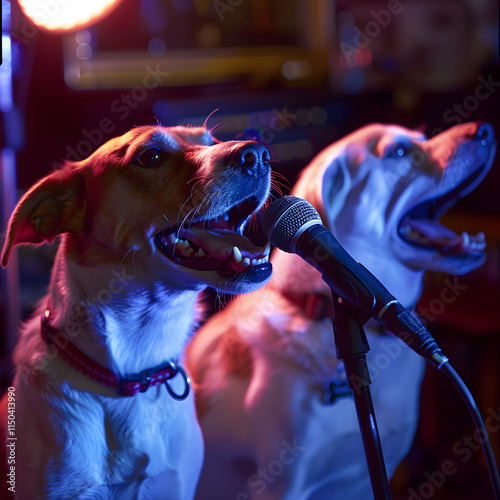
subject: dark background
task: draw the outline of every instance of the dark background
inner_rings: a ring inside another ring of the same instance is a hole
[[[62,160],[87,156],[102,143],[136,125],[160,122],[168,126],[184,123],[201,124],[217,109],[207,122],[221,140],[255,137],[266,143],[274,160],[273,168],[286,178],[284,193],[293,185],[297,174],[320,149],[360,126],[375,121],[417,127],[432,135],[457,123],[475,120],[489,121],[500,132],[500,73],[498,63],[498,7],[494,0],[310,1],[125,0],[103,20],[83,31],[63,35],[33,28],[12,2],[13,22],[11,31],[14,51],[14,93],[16,109],[2,119],[3,141],[16,150],[18,195]],[[472,391],[484,416],[500,413],[500,209],[499,192],[500,166],[497,158],[486,180],[444,217],[446,225],[459,231],[486,232],[488,259],[482,267],[459,280],[468,287],[428,326]],[[483,456],[474,444],[464,446],[472,451],[459,457],[451,451],[458,442],[465,442],[475,432],[466,409],[450,382],[429,367],[422,389],[421,418],[414,446],[391,482],[394,499],[409,499],[412,487],[422,499],[492,499]],[[47,246],[38,250],[19,249],[21,316],[27,316],[46,286],[54,248]],[[4,326],[0,343],[2,385],[8,384],[11,373],[9,357],[14,335]],[[439,297],[446,275],[429,274],[420,307]],[[458,468],[441,486],[437,474],[445,460],[452,460]],[[156,87],[145,89],[143,83],[147,68],[161,68]],[[476,99],[476,88],[490,82],[488,98]],[[490,436],[498,461],[500,454],[500,440],[498,430]],[[5,321],[8,289],[3,288],[0,312]]]

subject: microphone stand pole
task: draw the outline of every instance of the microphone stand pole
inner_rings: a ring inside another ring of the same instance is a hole
[[[368,318],[363,320],[360,314],[353,312],[344,306],[341,298],[332,289],[332,295],[335,313],[333,321],[333,326],[337,357],[343,361],[349,386],[353,394],[371,482],[375,500],[390,500],[391,496],[374,409],[369,386],[371,382],[369,375],[366,357],[369,347],[363,327]]]

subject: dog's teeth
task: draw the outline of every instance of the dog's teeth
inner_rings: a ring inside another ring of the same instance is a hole
[[[470,236],[467,232],[463,232],[462,235],[463,245],[465,246],[469,246],[470,244]]]
[[[485,241],[485,233],[483,232],[479,232],[476,236],[476,241],[483,242]]]
[[[176,237],[174,233],[170,233],[172,234],[167,235],[166,240],[171,244],[175,244],[176,240]]]
[[[476,250],[484,250],[486,247],[486,242],[471,242],[470,244],[470,248]]]
[[[263,253],[265,257],[268,257],[270,253],[271,246],[270,242],[267,242],[266,247],[265,245],[264,251]]]
[[[241,253],[241,252],[237,246],[234,246],[233,251],[234,258],[237,263],[241,263],[243,259]]]
[[[246,267],[250,266],[251,262],[249,258],[245,258],[244,260],[243,258],[243,265]]]
[[[195,254],[199,257],[203,257],[206,256],[206,252],[200,247],[198,250],[199,251]]]
[[[185,256],[190,257],[195,253],[194,249],[191,247],[190,242],[186,239],[179,239],[177,243],[176,244],[176,248],[178,248],[181,253]]]
[[[412,226],[410,224],[406,224],[404,228],[405,233],[408,235],[410,235],[413,231]]]
[[[229,214],[227,213],[223,215],[224,222],[225,220],[226,222],[229,221]]]

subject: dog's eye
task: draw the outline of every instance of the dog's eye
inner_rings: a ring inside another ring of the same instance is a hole
[[[406,147],[400,144],[397,144],[387,149],[385,156],[388,157],[396,158],[401,158],[407,155],[408,151]]]
[[[163,152],[157,148],[150,148],[143,151],[136,159],[136,163],[142,166],[147,167],[157,167],[163,162],[164,158]]]

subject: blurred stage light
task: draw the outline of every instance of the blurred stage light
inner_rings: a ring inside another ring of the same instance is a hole
[[[34,24],[38,27],[48,31],[65,32],[77,30],[81,29],[95,23],[104,17],[123,0],[18,0],[20,6],[25,16]]]

